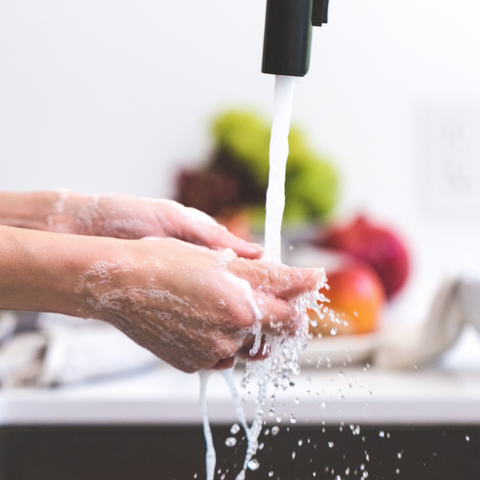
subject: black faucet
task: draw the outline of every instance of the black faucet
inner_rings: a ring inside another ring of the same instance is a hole
[[[303,77],[308,72],[310,57],[310,51],[312,31],[312,26],[320,26],[328,21],[328,0],[267,0],[262,70],[263,73],[279,75]]]

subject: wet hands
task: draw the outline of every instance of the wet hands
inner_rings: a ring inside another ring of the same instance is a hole
[[[238,238],[208,215],[195,209],[186,207],[172,200],[141,198],[122,194],[82,196],[61,189],[52,205],[52,210],[48,218],[48,227],[51,231],[129,239],[138,239],[146,237],[171,237],[215,249],[231,248],[236,254],[247,258],[259,258],[262,253],[261,247]]]
[[[217,251],[169,238],[132,241],[116,241],[117,251],[108,260],[96,262],[79,277],[75,291],[83,299],[84,315],[108,321],[123,331],[135,341],[172,365],[186,372],[193,372],[203,368],[229,367],[235,354],[248,351],[254,343],[256,333],[260,336],[267,333],[277,335],[296,330],[294,309],[290,301],[296,296],[314,288],[320,279],[320,273],[315,269],[301,270],[279,265],[267,265],[263,261],[241,258],[230,250]]]

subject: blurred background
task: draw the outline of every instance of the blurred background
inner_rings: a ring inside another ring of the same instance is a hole
[[[328,294],[338,315],[328,327],[311,313],[311,333],[326,337],[335,333],[372,333],[311,341],[301,364],[306,370],[279,410],[299,422],[286,437],[265,438],[277,449],[275,463],[290,478],[311,478],[313,468],[341,472],[367,465],[372,478],[458,478],[478,478],[480,437],[480,352],[478,332],[470,343],[458,339],[465,323],[480,325],[480,3],[471,0],[330,0],[329,24],[313,31],[310,73],[295,86],[287,192],[286,256],[298,266],[326,266],[331,289]],[[273,96],[274,77],[261,73],[265,0],[76,0],[0,0],[0,190],[25,191],[65,188],[82,193],[123,193],[142,196],[175,198],[208,211],[246,235],[260,232]],[[43,314],[0,312],[0,477],[9,480],[122,479],[141,478],[202,478],[204,446],[198,410],[198,378],[176,372],[107,324]],[[209,388],[210,413],[222,467],[238,461],[224,444],[234,418],[229,391],[218,375]],[[437,357],[456,342],[453,355],[444,357],[439,369],[421,369],[427,361]],[[271,446],[260,456],[262,467],[248,478],[265,478]],[[391,336],[374,334],[380,321],[393,327]],[[310,240],[309,247],[287,248],[304,237]],[[347,263],[346,251],[365,263]],[[338,249],[328,256],[319,246]],[[355,330],[345,329],[345,318]]]
[[[212,121],[227,108],[251,109],[269,120],[272,108],[274,78],[260,73],[265,7],[261,0],[92,1],[0,1],[0,188],[6,190],[37,190],[63,187],[84,193],[118,192],[155,197],[175,197],[179,171],[204,165],[213,150]],[[362,213],[398,232],[412,255],[409,283],[393,301],[396,318],[411,323],[424,318],[439,284],[447,272],[480,270],[479,236],[480,232],[480,29],[480,4],[467,0],[419,0],[403,2],[331,0],[329,25],[314,29],[310,72],[294,92],[293,121],[307,138],[310,147],[330,161],[339,176],[339,194],[331,219],[343,219]]]

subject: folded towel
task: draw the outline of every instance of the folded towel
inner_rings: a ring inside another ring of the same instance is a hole
[[[141,347],[115,328],[103,322],[79,319],[55,314],[41,314],[38,323],[38,331],[23,333],[12,336],[0,346],[0,381],[3,387],[10,387],[28,385],[48,386],[78,382],[134,372],[159,364],[160,360],[147,350]]]

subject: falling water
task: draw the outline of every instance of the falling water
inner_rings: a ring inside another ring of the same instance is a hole
[[[289,150],[288,138],[292,106],[293,90],[296,77],[277,76],[275,84],[274,97],[273,120],[270,144],[270,161],[269,180],[266,201],[265,246],[264,260],[273,263],[281,263],[281,228],[285,203],[285,187],[286,167]]]
[[[270,354],[264,361],[247,361],[244,379],[256,378],[258,389],[254,419],[249,428],[239,396],[233,380],[233,369],[225,372],[224,376],[231,390],[238,418],[245,430],[248,444],[245,460],[241,472],[237,475],[236,480],[244,480],[247,467],[255,471],[260,464],[254,457],[258,449],[258,438],[262,430],[264,409],[269,386],[287,388],[291,381],[291,376],[300,373],[298,351],[306,347],[308,332],[307,307],[317,309],[318,288],[323,285],[318,285],[316,289],[294,300],[294,306],[299,326],[295,336],[276,336],[266,335],[266,343],[270,348]],[[277,76],[275,81],[273,119],[270,144],[270,168],[266,204],[265,243],[264,262],[281,264],[281,229],[285,200],[285,187],[286,167],[289,150],[288,141],[295,77]],[[207,446],[207,480],[213,480],[215,468],[215,454],[207,415],[205,391],[207,378],[202,374],[202,390],[201,401],[205,435]],[[261,336],[257,335],[257,343]]]

